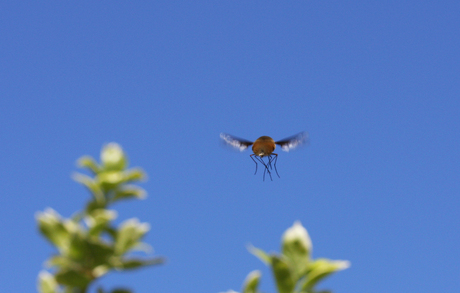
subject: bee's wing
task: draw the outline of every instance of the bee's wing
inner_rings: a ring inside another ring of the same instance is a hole
[[[302,132],[295,135],[281,140],[276,142],[276,144],[280,145],[282,149],[283,150],[287,152],[292,149],[304,144],[308,144],[309,140],[309,136],[307,132]]]
[[[232,147],[233,147],[240,150],[241,151],[243,151],[253,144],[254,143],[247,140],[235,137],[225,133],[221,133],[220,136],[220,137],[223,141],[224,142]]]

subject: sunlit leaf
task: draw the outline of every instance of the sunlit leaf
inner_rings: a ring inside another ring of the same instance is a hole
[[[117,190],[113,199],[114,202],[121,199],[127,199],[134,198],[141,199],[145,199],[146,195],[146,193],[143,189],[136,187],[130,186],[129,188],[125,188],[121,190]]]
[[[306,274],[309,262],[312,246],[310,238],[306,230],[298,220],[296,223],[283,234],[282,241],[282,253],[286,258],[294,270],[295,274],[295,279],[298,280]]]
[[[116,211],[104,209],[95,209],[91,211],[90,211],[85,218],[85,221],[89,229],[89,234],[92,236],[97,236],[102,231],[109,225],[110,221],[114,220],[117,216],[117,215]]]
[[[81,167],[89,169],[93,174],[98,174],[96,173],[100,172],[100,167],[94,159],[90,156],[84,156],[80,158],[79,158],[77,162],[78,166]]]
[[[292,293],[295,287],[295,282],[292,275],[291,271],[286,260],[281,257],[272,254],[271,259],[272,259],[271,264],[272,269],[276,282],[279,293]]]
[[[41,271],[39,274],[38,279],[37,290],[41,293],[57,293],[58,291],[58,284],[55,279],[53,275],[46,271]]]
[[[308,290],[313,288],[319,281],[325,278],[335,272],[348,268],[351,264],[347,261],[334,261],[326,259],[318,259],[310,263],[309,272],[307,275],[307,279],[303,287],[304,290]]]
[[[61,269],[74,267],[74,262],[70,259],[64,256],[60,255],[57,255],[50,257],[46,263],[47,266],[50,267],[58,267]]]
[[[106,190],[109,190],[120,184],[124,182],[124,175],[122,171],[107,171],[99,173],[96,177],[97,181],[97,182],[103,186]]]
[[[102,265],[95,267],[92,271],[92,275],[97,278],[98,278],[104,275],[110,271],[110,266],[108,265]]]
[[[120,171],[126,168],[127,164],[127,159],[120,145],[116,143],[109,143],[102,148],[101,155],[101,162],[103,166],[104,170],[109,171],[113,170],[114,171]]]
[[[137,244],[143,236],[147,233],[150,228],[149,223],[140,223],[138,219],[134,218],[125,221],[121,224],[118,230],[115,246],[115,250],[116,254],[120,255],[126,252]]]
[[[263,262],[267,265],[270,265],[272,260],[271,256],[262,250],[251,245],[250,244],[247,248],[249,251],[251,253],[257,257]]]
[[[40,232],[51,242],[59,248],[61,249],[65,249],[70,240],[70,234],[65,225],[61,217],[57,212],[50,208],[48,208],[43,212],[36,212],[36,220],[37,220]]]
[[[256,270],[251,272],[250,272],[246,278],[246,279],[243,285],[242,292],[243,293],[254,293],[258,292],[258,286],[260,281],[261,275],[260,271]]]
[[[124,172],[124,182],[129,182],[145,180],[147,179],[146,173],[140,168],[133,168]]]

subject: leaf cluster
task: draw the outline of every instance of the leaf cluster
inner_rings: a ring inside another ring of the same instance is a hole
[[[325,293],[330,291],[318,291],[315,289],[317,284],[322,280],[335,272],[345,269],[349,267],[349,262],[338,260],[337,261],[321,258],[315,260],[311,259],[312,244],[309,236],[306,230],[299,222],[295,222],[294,225],[285,232],[282,238],[281,253],[267,253],[260,249],[252,246],[249,247],[250,252],[256,256],[271,268],[277,288],[279,293]],[[244,282],[242,292],[245,293],[257,293],[261,275],[260,271],[257,270],[250,273]]]
[[[145,173],[139,168],[127,169],[128,163],[126,155],[118,144],[110,143],[103,148],[101,154],[101,161],[99,165],[92,157],[84,156],[78,160],[79,166],[86,168],[92,173],[92,177],[84,174],[75,174],[74,179],[83,185],[91,192],[92,196],[85,209],[68,219],[62,218],[57,212],[50,208],[36,214],[36,218],[40,232],[50,243],[56,247],[58,253],[49,258],[46,263],[52,272],[42,271],[39,275],[38,290],[42,293],[85,293],[93,281],[113,270],[121,271],[134,269],[163,263],[163,259],[158,257],[142,258],[130,256],[133,251],[140,250],[149,250],[149,246],[141,241],[151,227],[146,223],[140,223],[138,219],[134,218],[126,220],[116,227],[112,223],[117,217],[116,211],[108,209],[109,205],[122,199],[139,198],[145,198],[145,193],[141,188],[129,184],[145,179]],[[126,289],[113,289],[111,293],[125,293],[130,291]],[[106,293],[103,289],[99,288],[98,293]]]
[[[42,293],[87,293],[89,288],[97,279],[114,270],[125,271],[163,263],[163,257],[134,257],[131,253],[137,250],[149,252],[150,246],[141,241],[151,227],[146,223],[142,223],[136,218],[127,219],[116,227],[113,223],[117,216],[117,211],[109,209],[110,205],[124,199],[143,199],[146,195],[145,191],[132,183],[145,180],[146,174],[139,168],[128,168],[128,159],[119,144],[111,143],[103,147],[99,164],[91,156],[84,156],[78,160],[78,165],[88,170],[91,175],[76,173],[73,178],[87,188],[91,194],[91,198],[83,210],[68,218],[64,218],[50,207],[36,214],[39,231],[56,248],[57,253],[49,258],[46,263],[50,270],[40,271],[38,279],[38,291]],[[312,244],[307,231],[298,221],[293,226],[286,230],[282,237],[280,253],[268,253],[252,246],[248,250],[270,267],[279,293],[331,293],[328,291],[319,291],[315,288],[319,282],[333,273],[350,267],[348,261],[311,258]],[[259,293],[260,271],[256,270],[247,276],[242,289],[242,293]],[[99,286],[96,293],[132,293],[128,288],[116,288],[108,292]]]

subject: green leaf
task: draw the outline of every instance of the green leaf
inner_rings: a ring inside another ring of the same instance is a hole
[[[131,258],[127,259],[120,259],[115,262],[115,268],[116,268],[120,270],[129,270],[136,269],[147,266],[157,265],[165,263],[163,258],[156,257],[158,258],[144,259]]]
[[[46,271],[41,271],[39,274],[38,278],[38,282],[37,289],[40,293],[57,293],[58,291],[58,284],[55,279],[53,275]]]
[[[74,173],[72,177],[75,181],[83,185],[91,192],[95,199],[99,204],[104,204],[105,202],[105,197],[100,185],[90,177],[84,174],[78,173]]]
[[[286,257],[294,271],[296,281],[303,277],[306,274],[310,258],[310,253],[312,245],[310,238],[306,230],[298,220],[294,225],[285,232],[282,238],[282,254]]]
[[[106,274],[110,271],[111,268],[109,264],[105,264],[107,265],[100,265],[96,267],[92,270],[92,275],[96,278],[98,278]]]
[[[335,272],[348,268],[351,264],[347,261],[333,261],[326,259],[318,259],[310,263],[306,281],[302,287],[303,290],[309,290],[313,289],[316,284],[321,280],[325,278]]]
[[[271,256],[262,250],[251,245],[250,244],[247,248],[249,251],[251,253],[257,257],[263,262],[267,265],[271,265],[272,260]]]
[[[57,282],[62,285],[74,287],[83,288],[87,287],[88,285],[92,280],[92,278],[82,272],[70,269],[65,269],[67,270],[61,270],[56,273],[55,277]]]
[[[108,264],[109,262],[109,258],[113,256],[114,252],[113,248],[109,245],[103,242],[100,239],[96,240],[92,240],[84,237],[84,236],[76,234],[72,239],[69,249],[69,257],[73,260],[79,262],[83,267],[90,268],[94,268],[98,266]]]
[[[102,148],[101,155],[101,161],[104,169],[108,171],[120,171],[126,168],[127,164],[127,159],[120,145],[116,143],[109,143]]]
[[[142,237],[147,233],[150,228],[148,223],[140,223],[138,219],[135,218],[124,221],[119,227],[116,239],[115,247],[115,251],[118,256],[126,252],[130,249],[137,245]]]
[[[89,229],[89,235],[94,236],[98,236],[102,231],[106,229],[110,222],[110,221],[114,220],[117,216],[117,215],[116,211],[104,209],[95,209],[91,211],[90,211],[85,218],[85,222],[86,222]]]
[[[124,175],[122,171],[106,171],[98,174],[96,177],[97,182],[106,190],[110,190],[114,188],[118,185],[123,183],[124,181]]]
[[[70,268],[74,267],[75,265],[75,263],[70,259],[64,256],[60,255],[57,255],[50,257],[46,263],[47,266],[50,267],[57,267],[61,269]]]
[[[84,236],[77,233],[76,233],[72,235],[68,251],[65,255],[74,261],[80,261],[84,259],[86,257],[88,249],[87,248],[87,241],[88,240],[84,239]]]
[[[93,200],[89,201],[86,206],[86,214],[88,214],[92,213],[92,211],[99,209],[104,209],[107,207],[108,203],[107,203],[104,198],[104,202],[100,202],[102,203]]]
[[[292,293],[295,287],[295,282],[289,267],[287,261],[280,257],[272,254],[271,258],[272,270],[275,277],[276,282],[279,293]]]
[[[65,249],[70,239],[70,234],[63,222],[60,215],[50,207],[43,212],[36,212],[36,220],[37,220],[40,232],[51,242],[56,246],[61,249]]]
[[[121,190],[117,190],[113,199],[113,202],[123,199],[127,199],[134,198],[143,199],[146,197],[146,193],[143,189],[136,187],[132,187],[124,189]]]
[[[90,156],[84,156],[80,158],[79,158],[77,162],[78,166],[80,167],[89,169],[94,174],[98,174],[96,173],[100,172],[100,167],[94,159]]]
[[[246,278],[246,279],[243,285],[242,292],[245,293],[254,293],[258,292],[258,286],[260,281],[261,275],[260,271],[256,270],[250,272]]]
[[[130,182],[137,181],[146,180],[147,177],[144,171],[140,168],[133,168],[124,172],[124,182]]]

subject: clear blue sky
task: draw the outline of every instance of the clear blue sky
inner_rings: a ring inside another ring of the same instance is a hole
[[[122,144],[133,166],[142,166],[150,177],[143,186],[149,193],[148,199],[115,205],[121,221],[135,216],[152,225],[146,241],[154,246],[156,254],[168,257],[168,264],[130,273],[109,275],[100,281],[107,288],[123,284],[139,292],[218,292],[230,289],[239,290],[246,274],[255,269],[262,269],[262,290],[275,293],[270,274],[265,265],[245,250],[248,242],[267,251],[279,250],[280,235],[298,219],[310,233],[314,247],[313,256],[349,260],[352,267],[331,277],[321,286],[337,293],[384,292],[459,292],[460,288],[460,1],[230,1],[153,1],[145,2],[107,1],[3,1],[0,5],[0,83],[1,223],[0,273],[3,292],[34,292],[37,274],[54,249],[38,234],[33,213],[50,206],[66,217],[84,205],[89,197],[85,189],[70,179],[77,157],[87,154],[97,157],[103,144],[114,141]],[[311,146],[287,153],[279,151],[278,168],[281,178],[263,182],[260,173],[254,176],[254,164],[246,153],[233,152],[219,145],[219,132],[225,132],[251,140],[267,134],[277,140],[301,131],[309,131]]]

